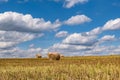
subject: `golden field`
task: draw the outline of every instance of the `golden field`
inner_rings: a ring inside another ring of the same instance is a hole
[[[36,58],[22,58],[4,59],[0,59],[0,80],[120,80],[120,55],[117,55],[113,56],[84,56],[68,57],[64,57],[60,59],[62,60],[56,61],[51,61],[46,58],[40,58],[42,59]]]

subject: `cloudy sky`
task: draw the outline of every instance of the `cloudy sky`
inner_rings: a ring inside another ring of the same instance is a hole
[[[76,56],[97,55],[107,55],[120,54],[120,0],[0,0],[0,58],[29,57],[34,57],[36,53],[41,53],[44,57],[49,52],[59,52],[64,55],[67,56]]]

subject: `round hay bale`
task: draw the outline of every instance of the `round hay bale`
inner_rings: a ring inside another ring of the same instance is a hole
[[[65,56],[61,54],[60,57],[64,57]]]
[[[39,54],[36,54],[36,58],[41,58],[43,57]]]
[[[48,54],[48,58],[51,60],[60,60],[60,54],[56,52],[49,52]]]

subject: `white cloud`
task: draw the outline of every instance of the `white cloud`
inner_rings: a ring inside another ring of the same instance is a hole
[[[65,2],[64,3],[64,7],[69,8],[70,8],[76,5],[77,4],[82,4],[86,2],[88,2],[88,0],[64,0]]]
[[[34,18],[29,14],[25,14],[25,15],[20,13],[14,12],[10,12],[10,11],[8,12],[0,13],[0,30],[9,31],[25,32],[40,33],[46,31],[55,30],[59,28],[61,26],[65,24],[66,25],[76,25],[91,21],[91,19],[84,15],[79,15],[73,16],[67,20],[62,22],[58,21],[60,20],[58,19],[54,22],[53,23],[50,21],[46,21],[42,18]]]
[[[16,47],[16,45],[21,43],[27,41],[43,36],[42,32],[50,30],[54,30],[58,28],[62,25],[74,25],[81,24],[85,22],[89,22],[91,19],[82,14],[82,18],[81,15],[72,16],[72,17],[65,21],[61,22],[58,20],[52,23],[51,21],[46,21],[42,18],[34,18],[30,15],[24,15],[19,13],[13,12],[6,12],[0,14],[0,57],[34,57],[36,53],[41,53],[44,55],[49,51],[57,51],[63,53],[61,54],[70,55],[94,55],[113,54],[119,54],[120,52],[120,46],[112,46],[110,43],[110,46],[105,46],[101,45],[101,41],[102,42],[114,41],[116,39],[115,35],[106,35],[99,39],[99,33],[100,35],[103,31],[112,30],[116,30],[120,29],[119,22],[120,24],[120,20],[118,17],[117,19],[108,21],[103,27],[98,27],[90,31],[82,33],[74,33],[70,35],[69,36],[67,31],[61,31],[56,34],[56,37],[67,37],[61,41],[63,42],[57,43],[54,44],[54,45],[47,49],[36,48],[35,49],[33,44],[29,46],[29,49],[25,50],[19,49],[21,48]]]
[[[59,38],[68,36],[68,32],[66,31],[61,31],[57,33],[56,33],[55,37],[58,37]]]
[[[49,48],[48,47],[48,51],[54,51],[52,52],[56,51],[61,53],[62,54],[68,56],[79,55],[83,54],[80,52],[92,49],[92,47],[91,46],[77,45],[73,45],[61,43],[57,43],[55,44]]]
[[[116,39],[118,38],[114,36],[116,35],[105,35],[101,38],[98,37],[99,35],[100,34],[104,32],[104,31],[111,30],[116,30],[120,29],[119,26],[119,19],[114,19],[116,20],[109,21],[102,27],[98,27],[93,29],[90,31],[82,33],[74,33],[68,36],[64,39],[63,40],[61,43],[56,43],[48,49],[50,50],[48,51],[57,51],[63,53],[65,55],[71,55],[69,56],[75,55],[73,56],[78,55],[105,55],[116,54],[120,54],[120,46],[118,45],[110,44],[104,45],[103,42],[115,42],[113,43],[117,44],[119,39]]]
[[[15,42],[0,42],[0,48],[7,48],[12,47],[16,44],[18,43]]]
[[[1,54],[0,52],[0,58],[6,58],[4,57],[8,58],[12,58],[23,57],[21,58],[26,57],[35,57],[36,54],[42,52],[42,49],[40,48],[31,48],[24,50],[17,47],[13,47],[15,48],[7,49],[0,49]],[[42,55],[42,54],[41,53],[41,55]]]
[[[57,20],[54,22],[53,23],[49,21],[46,21],[42,18],[34,18],[29,14],[24,15],[20,13],[14,12],[4,12],[6,13],[1,13],[0,16],[0,30],[11,31],[26,32],[41,32],[46,31],[53,30],[61,26],[61,22],[60,24],[59,20]]]
[[[6,56],[4,57],[11,57],[9,56],[18,57],[24,57],[29,55],[30,52],[32,56],[31,50],[33,50],[35,52],[33,49],[33,45],[30,45],[30,49],[26,50],[23,50],[19,48],[16,48],[17,45],[23,42],[24,42],[35,39],[36,38],[38,38],[44,35],[43,33],[44,31],[55,30],[59,28],[60,26],[64,25],[64,21],[62,22],[58,21],[60,20],[58,19],[54,22],[53,23],[50,21],[46,21],[42,18],[33,18],[30,14],[26,14],[26,15],[20,13],[14,12],[7,12],[3,13],[0,13],[0,52],[1,50],[0,57]],[[56,37],[63,37],[68,36],[68,32],[66,31],[61,31],[56,34]],[[42,52],[44,53],[48,51],[48,49],[43,49]],[[24,53],[29,53],[27,54],[22,54]]]
[[[14,58],[21,57],[35,57],[36,54],[39,53],[43,56],[47,56],[47,53],[50,51],[57,51],[66,56],[75,56],[86,55],[84,56],[89,55],[104,55],[119,54],[120,52],[120,46],[90,46],[86,47],[88,46],[76,45],[71,45],[58,43],[56,44],[55,44],[51,47],[47,49],[35,48],[31,48],[24,50],[17,47],[15,47],[11,49],[6,49],[8,50],[4,49],[6,50],[0,49],[1,54],[0,52],[0,58],[5,58],[5,57],[9,58],[12,57],[10,58],[16,57]]]
[[[29,47],[30,48],[34,48],[35,45],[34,44],[30,44]]]
[[[81,45],[73,45],[61,43],[57,43],[53,45],[52,48],[56,50],[60,49],[61,50],[67,50],[72,51],[72,50],[76,51],[85,50],[92,48],[93,47]]]
[[[118,17],[117,19],[108,21],[103,27],[99,27],[95,28],[90,31],[81,33],[74,33],[68,36],[64,39],[63,40],[61,43],[56,43],[48,49],[50,50],[48,51],[57,51],[63,53],[65,55],[71,55],[69,56],[75,55],[73,56],[77,55],[75,56],[80,55],[105,55],[116,54],[120,54],[120,48],[117,37],[114,36],[116,35],[105,35],[101,37],[103,38],[99,38],[99,35],[105,31],[113,30],[117,30],[120,29],[120,20]],[[104,42],[109,43],[109,44],[105,45],[103,44]],[[112,42],[114,42],[114,44],[110,44]]]
[[[116,54],[120,54],[120,46],[114,46],[110,45],[112,46],[98,46],[93,49],[92,52],[97,54],[101,55],[105,55]],[[96,53],[96,52],[97,52],[98,53]]]
[[[28,33],[24,33],[13,31],[0,31],[0,48],[6,48],[15,46],[17,44],[27,41],[31,40],[35,38],[37,38],[43,36],[43,34],[41,33],[37,34],[33,33],[35,34]]]
[[[107,22],[106,23],[103,27],[104,32],[106,30],[115,30],[120,29],[120,18],[116,18],[118,19],[110,20]]]
[[[86,32],[86,35],[92,36],[93,35],[100,35],[98,34],[102,33],[102,31],[101,27],[96,27],[98,28],[95,28],[92,30],[88,32]]]
[[[74,33],[70,35],[65,39],[64,38],[63,43],[67,44],[76,45],[86,45],[87,46],[94,45],[94,44],[96,41],[96,36],[86,36],[85,34],[85,36],[80,33]]]
[[[104,36],[99,40],[103,42],[107,41],[111,41],[115,40],[115,35],[106,35]]]
[[[72,17],[65,21],[64,20],[64,24],[69,25],[76,25],[81,24],[86,22],[90,22],[92,20],[90,18],[84,15],[75,15],[77,16],[72,16]]]
[[[85,55],[83,56],[90,55],[105,55],[116,54],[120,54],[120,46],[106,46],[96,45],[98,46],[94,45],[90,46],[80,45],[72,45],[60,43],[56,43],[58,44],[55,44],[51,47],[50,47],[48,51],[55,51],[59,52],[64,55],[69,56],[76,56]]]

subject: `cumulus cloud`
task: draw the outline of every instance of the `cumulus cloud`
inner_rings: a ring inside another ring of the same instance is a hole
[[[83,55],[105,55],[116,54],[120,54],[120,48],[119,44],[118,46],[113,44],[105,45],[101,44],[104,42],[114,42],[115,44],[119,42],[116,41],[120,39],[116,39],[118,38],[114,36],[116,35],[105,35],[100,38],[99,39],[99,35],[105,31],[114,30],[118,30],[119,28],[119,19],[116,19],[114,20],[111,21],[111,20],[107,22],[106,23],[103,27],[98,27],[91,30],[87,32],[79,33],[74,33],[68,36],[64,39],[60,42],[62,43],[56,43],[47,50],[50,51],[57,51],[63,53],[65,55],[73,56],[74,54],[74,56]]]
[[[13,31],[0,31],[0,48],[6,48],[15,46],[17,44],[27,41],[31,40],[35,38],[37,38],[43,36],[43,34],[42,33],[38,34],[24,33]]]
[[[56,43],[58,44],[55,44],[47,50],[50,51],[56,51],[60,52],[60,53],[65,55],[68,56],[76,56],[85,55],[83,56],[90,55],[108,55],[115,54],[113,55],[117,54],[120,54],[120,46],[114,46],[110,45],[112,46],[108,46],[96,45],[98,46],[94,45],[90,46],[80,45],[72,45],[60,43]]]
[[[80,45],[76,44],[72,45],[73,44],[66,44],[62,42],[61,43],[57,43],[47,49],[36,48],[30,47],[29,49],[25,50],[23,50],[19,48],[14,48],[10,49],[12,48],[6,50],[6,49],[4,50],[0,49],[1,52],[0,57],[34,57],[36,53],[42,53],[43,56],[47,56],[45,55],[50,51],[57,51],[66,56],[71,56],[75,55],[73,56],[84,55],[104,55],[115,54],[119,54],[120,52],[120,46],[109,46],[93,45],[89,46],[85,45],[81,44],[83,45],[79,44]],[[112,39],[115,37],[112,35],[105,35],[107,36],[103,36],[101,39],[105,41],[111,40],[112,42],[111,38]],[[30,45],[30,46],[34,46],[32,45],[34,44]]]
[[[25,53],[31,53],[33,49],[34,49],[34,45],[33,44],[28,47],[31,48],[27,50],[23,50],[19,48],[16,48],[17,45],[24,42],[35,39],[35,38],[39,38],[44,35],[44,32],[47,31],[55,30],[59,28],[59,27],[63,25],[67,25],[69,24],[65,24],[64,21],[60,22],[58,18],[55,22],[47,21],[46,21],[42,18],[34,18],[29,14],[25,14],[25,15],[20,13],[14,12],[9,11],[9,12],[0,13],[0,52],[1,50],[0,57],[6,56],[5,57],[15,56],[13,57],[24,57],[29,55],[27,54],[22,54]],[[61,31],[56,34],[56,37],[66,37],[68,36],[68,32],[66,31]],[[80,22],[77,22],[77,20],[74,21],[74,17],[65,21],[69,21],[73,19],[74,23],[72,23],[72,25],[75,24],[73,25],[80,24]],[[48,49],[43,49],[42,52],[44,53],[48,51]],[[39,50],[40,49],[36,50],[39,51]],[[81,23],[83,23],[82,21]],[[35,51],[34,53],[36,53]],[[33,54],[29,54],[31,55]]]
[[[103,27],[104,32],[106,30],[115,30],[120,29],[120,18],[116,18],[118,19],[110,20],[107,22],[106,23]]]
[[[86,36],[85,34],[85,36],[80,33],[74,33],[72,34],[65,39],[64,38],[63,43],[67,44],[76,45],[84,45],[88,46],[93,45],[96,41],[96,36]]]
[[[77,16],[72,16],[72,17],[65,21],[64,20],[64,24],[69,25],[76,25],[81,24],[86,22],[90,22],[92,20],[90,18],[84,15],[75,15]]]
[[[111,41],[115,40],[115,35],[106,35],[104,36],[99,40],[103,42],[107,41]]]
[[[26,32],[35,32],[33,33],[37,32],[41,32],[51,30],[53,30],[61,26],[60,22],[58,21],[60,20],[56,20],[56,21],[52,23],[51,21],[46,21],[42,18],[34,18],[29,14],[24,15],[20,13],[14,12],[4,12],[6,13],[1,13],[0,16],[0,30],[11,31]]]
[[[73,45],[61,43],[57,43],[53,45],[52,48],[56,50],[60,50],[58,49],[63,50],[68,50],[66,51],[70,50],[68,51],[74,51],[87,50],[93,48],[89,46],[79,45]],[[52,50],[51,48],[50,50]]]
[[[54,45],[49,48],[49,51],[57,51],[63,53],[65,54],[63,55],[71,55],[69,56],[75,55],[73,56],[78,55],[107,55],[116,54],[120,54],[120,47],[119,45],[109,44],[105,45],[103,44],[104,42],[107,43],[115,42],[113,43],[118,44],[118,40],[120,40],[114,35],[105,35],[100,38],[99,35],[103,33],[105,31],[113,30],[117,30],[120,29],[119,26],[119,18],[116,18],[118,19],[108,21],[103,27],[98,27],[91,30],[87,32],[79,33],[74,33],[68,36],[59,43],[55,43]]]
[[[0,31],[1,29],[0,34],[0,44],[1,42],[0,48],[6,48],[11,46],[15,46],[15,45],[20,43],[23,42],[30,40],[31,40],[38,37],[44,35],[41,32],[57,29],[59,27],[64,23],[62,22],[61,22],[57,19],[56,21],[52,23],[51,21],[46,21],[42,18],[33,18],[30,14],[26,14],[26,15],[20,13],[14,12],[4,12],[6,13],[1,13],[0,16]],[[87,17],[84,15],[79,15],[75,16],[71,18],[66,21],[64,21],[68,24],[79,24],[85,22],[86,19],[87,21]],[[56,37],[64,37],[68,35],[68,32],[64,31],[58,33],[57,32]],[[76,21],[79,19],[81,19],[81,21]],[[71,23],[70,22],[70,21],[75,21]],[[83,17],[83,21],[82,19]]]
[[[15,46],[17,43],[15,42],[7,42],[3,41],[5,42],[0,42],[0,48],[7,48]]]
[[[77,4],[82,4],[86,2],[88,2],[88,0],[64,0],[64,5],[62,5],[66,8],[70,8],[76,5]]]
[[[30,48],[25,50],[18,48],[20,47],[15,47],[13,48],[7,49],[3,50],[5,49],[0,49],[0,58],[16,58],[20,57],[18,58],[22,57],[20,58],[29,57],[35,57],[36,54],[42,52],[42,49],[40,48]],[[41,53],[41,55],[42,55],[42,54]]]
[[[107,21],[104,26],[95,28],[88,32],[83,33],[86,35],[98,35],[105,31],[114,30],[119,30],[120,28],[120,18],[118,18],[116,19]]]
[[[86,51],[92,49],[92,47],[91,46],[77,45],[73,45],[61,43],[57,43],[55,44],[49,48],[48,47],[48,51],[56,51],[61,53],[62,54],[68,56],[79,55],[83,54],[80,52]]]
[[[78,4],[82,4],[88,2],[88,0],[54,0],[52,1],[58,2],[63,1],[64,2],[63,7],[67,8],[71,8]]]
[[[34,46],[36,45],[33,44],[29,45],[29,48],[34,48]]]
[[[113,45],[105,46],[101,45],[102,42],[114,41],[116,39],[115,35],[105,35],[101,37],[103,38],[99,38],[99,34],[100,34],[104,31],[112,30],[116,30],[120,29],[119,23],[120,23],[119,18],[115,19],[116,20],[111,20],[107,22],[106,23],[103,27],[99,27],[95,28],[90,31],[82,33],[74,33],[70,35],[69,36],[67,31],[61,31],[59,32],[54,36],[59,37],[66,37],[60,42],[55,44],[47,49],[35,48],[34,49],[34,44],[32,44],[28,47],[30,48],[25,50],[18,48],[20,47],[16,47],[16,45],[21,43],[27,41],[43,36],[44,34],[40,32],[42,32],[52,30],[54,30],[58,28],[63,25],[76,25],[81,24],[85,22],[89,22],[91,19],[84,15],[79,15],[73,16],[67,20],[61,22],[58,20],[52,23],[51,21],[46,21],[42,18],[33,18],[31,15],[27,14],[25,15],[20,13],[12,12],[6,12],[0,14],[0,57],[34,57],[36,53],[42,53],[44,56],[46,52],[53,51],[57,51],[62,53],[66,55],[95,55],[114,54],[119,54],[120,52],[120,46],[111,46]]]
[[[102,33],[102,31],[101,27],[96,27],[98,28],[95,28],[92,30],[88,32],[85,32],[85,34],[90,36],[95,35],[100,35],[98,34]]]
[[[56,33],[55,37],[59,38],[68,36],[68,32],[66,31],[61,31],[57,33]]]
[[[65,25],[76,25],[91,21],[92,20],[88,17],[84,15],[79,15],[73,16],[67,20],[66,20],[62,22],[59,21],[59,19],[56,19],[56,21],[52,23],[51,21],[46,21],[42,18],[34,18],[29,14],[25,14],[25,15],[20,13],[14,12],[10,12],[10,11],[8,12],[0,13],[0,30],[11,31],[23,32],[27,32],[38,33],[46,31],[55,30],[59,28],[60,26]]]

